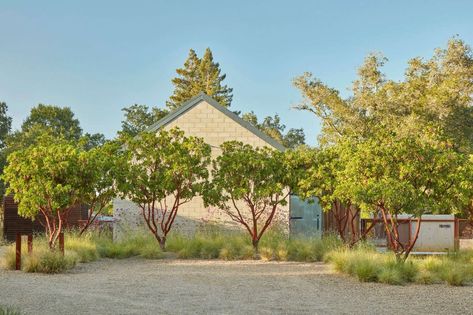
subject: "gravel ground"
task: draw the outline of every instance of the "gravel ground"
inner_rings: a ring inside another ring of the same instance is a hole
[[[69,273],[56,275],[27,274],[20,272],[0,270],[0,304],[13,305],[28,314],[249,314],[369,314],[392,313],[427,314],[473,314],[473,287],[450,287],[446,285],[421,286],[417,285],[395,286],[359,282],[353,279],[332,273],[329,266],[319,263],[282,263],[245,261],[241,262],[125,259],[121,260],[110,260],[106,259],[87,264],[81,264]]]

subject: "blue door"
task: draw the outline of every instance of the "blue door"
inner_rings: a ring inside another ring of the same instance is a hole
[[[320,238],[322,235],[323,224],[322,219],[323,218],[322,211],[317,198],[305,201],[297,196],[293,195],[290,198],[290,233],[291,237],[299,237],[310,238],[315,237]]]

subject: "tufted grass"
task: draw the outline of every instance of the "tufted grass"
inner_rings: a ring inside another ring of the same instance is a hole
[[[460,286],[470,284],[473,280],[473,253],[468,251],[450,254],[444,256],[412,257],[404,263],[397,262],[392,254],[388,253],[378,253],[373,249],[366,248],[345,249],[347,248],[337,249],[327,254],[327,261],[331,263],[336,271],[355,277],[360,281],[365,282],[377,282],[395,285],[403,285],[409,283],[427,284],[440,283],[446,283],[453,286]]]
[[[0,305],[0,315],[21,315],[22,313],[17,309],[13,307],[4,305]]]

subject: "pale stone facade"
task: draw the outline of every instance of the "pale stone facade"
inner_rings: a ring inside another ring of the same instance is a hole
[[[177,126],[188,135],[200,137],[212,147],[212,158],[218,157],[221,150],[219,146],[226,141],[236,140],[257,147],[275,147],[275,149],[282,149],[257,130],[251,128],[237,116],[225,109],[219,109],[214,101],[205,96],[196,99],[186,110],[163,124],[162,128],[169,129]],[[183,232],[192,232],[198,227],[211,222],[231,228],[241,228],[237,224],[230,220],[228,216],[220,210],[215,208],[205,208],[201,197],[196,197],[180,207],[174,228]],[[114,215],[118,220],[113,232],[117,236],[124,231],[132,230],[145,225],[139,208],[131,202],[124,200],[114,200]],[[276,222],[289,229],[289,203],[285,206],[281,206],[278,210],[278,215]]]

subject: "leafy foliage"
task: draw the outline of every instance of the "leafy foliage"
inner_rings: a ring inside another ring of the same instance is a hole
[[[127,170],[123,177],[119,178],[119,187],[123,195],[140,206],[148,227],[159,242],[160,246],[164,249],[167,235],[171,229],[181,205],[188,202],[195,196],[202,193],[203,186],[208,177],[207,167],[210,163],[210,146],[204,143],[203,139],[195,137],[186,137],[180,129],[174,128],[169,131],[161,130],[157,133],[143,133],[136,137],[127,141],[126,148]]]
[[[235,222],[242,225],[250,234],[255,251],[257,251],[259,240],[271,224],[278,211],[278,207],[287,204],[287,199],[295,182],[295,173],[290,164],[286,162],[285,153],[265,148],[255,148],[250,145],[235,141],[230,141],[221,144],[222,154],[213,161],[212,178],[212,183],[210,184],[204,199],[207,204],[218,206]]]
[[[380,55],[369,55],[358,71],[359,78],[354,82],[351,95],[344,99],[338,91],[325,85],[318,79],[307,73],[294,79],[294,84],[301,92],[304,98],[297,108],[312,112],[322,120],[322,133],[320,139],[322,145],[333,143],[344,137],[353,137],[357,139],[365,139],[380,130],[388,128],[400,136],[416,135],[425,136],[427,141],[434,139],[438,141],[447,142],[457,150],[471,151],[473,141],[473,109],[472,105],[473,85],[473,58],[471,50],[464,42],[458,39],[451,39],[446,49],[437,49],[433,57],[425,61],[420,58],[411,59],[405,73],[405,80],[400,82],[386,79],[380,69],[387,60]],[[435,133],[439,137],[431,137]]]
[[[175,88],[173,94],[166,103],[167,107],[171,110],[176,109],[188,100],[202,92],[210,96],[223,106],[229,107],[233,98],[232,89],[221,83],[226,79],[226,74],[221,74],[220,64],[214,61],[212,51],[208,47],[202,58],[198,57],[194,50],[190,49],[188,57],[184,64],[184,67],[176,70],[178,76],[171,80]]]
[[[14,194],[14,198],[18,205],[18,213],[22,216],[33,219],[40,219],[45,226],[51,248],[55,247],[56,241],[63,228],[72,207],[82,203],[91,205],[90,217],[95,210],[97,215],[110,201],[116,194],[114,183],[114,179],[117,175],[116,158],[118,150],[117,145],[110,143],[98,148],[87,151],[82,147],[60,138],[52,138],[48,136],[43,136],[38,139],[37,143],[26,148],[11,153],[8,158],[8,165],[5,170],[3,178],[9,185],[7,192]],[[93,220],[94,216],[88,219]]]
[[[44,217],[50,246],[53,248],[61,230],[68,212],[72,206],[78,203],[80,195],[80,177],[81,169],[80,165],[81,159],[79,150],[74,146],[58,139],[42,138],[39,144],[14,152],[8,156],[8,165],[5,170],[3,178],[9,185],[6,193],[13,193],[15,201],[18,202],[18,215],[35,219],[40,211]]]
[[[103,134],[86,134],[83,136],[79,121],[69,107],[61,107],[50,105],[39,104],[39,105],[31,109],[30,114],[23,123],[20,130],[15,132],[8,136],[6,140],[8,146],[7,155],[11,152],[25,148],[38,142],[38,140],[45,136],[52,138],[59,138],[74,142],[79,141],[83,142],[87,148],[91,148],[103,144],[105,141]]]
[[[119,142],[108,142],[101,146],[90,149],[91,150],[81,152],[81,169],[79,187],[81,191],[80,202],[89,207],[88,216],[86,222],[80,232],[80,236],[94,221],[98,215],[102,214],[110,204],[113,198],[117,196],[118,192],[117,190],[116,179],[123,176],[124,164],[125,163],[121,146]]]
[[[6,164],[7,151],[6,144],[6,140],[11,130],[12,118],[7,114],[8,108],[6,102],[0,102],[0,173],[3,173],[3,169],[5,168]],[[3,180],[0,180],[0,193],[3,197],[5,190],[4,184]],[[0,214],[0,222],[2,219],[1,212]]]
[[[389,81],[380,70],[387,60],[379,55],[369,55],[358,71],[358,79],[353,82],[352,95],[343,99],[337,90],[330,88],[308,73],[296,78],[293,83],[301,91],[304,98],[297,108],[312,112],[322,120],[321,150],[308,159],[312,164],[305,179],[301,183],[300,190],[307,195],[316,194],[324,204],[335,201],[348,202],[375,216],[379,210],[385,224],[389,242],[399,258],[406,259],[416,241],[419,230],[418,228],[410,244],[401,244],[398,233],[397,215],[404,213],[412,214],[418,221],[417,225],[420,229],[420,218],[423,213],[462,213],[472,200],[471,185],[471,161],[467,160],[473,149],[473,92],[473,56],[470,48],[461,40],[455,38],[450,40],[446,49],[438,49],[432,58],[425,61],[417,57],[410,61],[403,81]],[[337,158],[332,160],[324,160],[323,156],[335,153]]]
[[[295,148],[301,145],[305,144],[305,136],[304,132],[302,128],[297,129],[293,128],[289,129],[285,135],[284,132],[286,126],[280,122],[280,118],[277,114],[273,117],[269,116],[265,117],[262,123],[259,123],[257,117],[255,113],[251,111],[242,115],[242,119],[250,123],[266,134],[280,143],[287,148]]]
[[[122,122],[122,130],[118,132],[120,136],[126,136],[133,137],[146,130],[150,126],[168,114],[167,110],[154,107],[150,110],[148,106],[144,105],[135,104],[131,106],[121,110],[125,113],[125,118]]]

